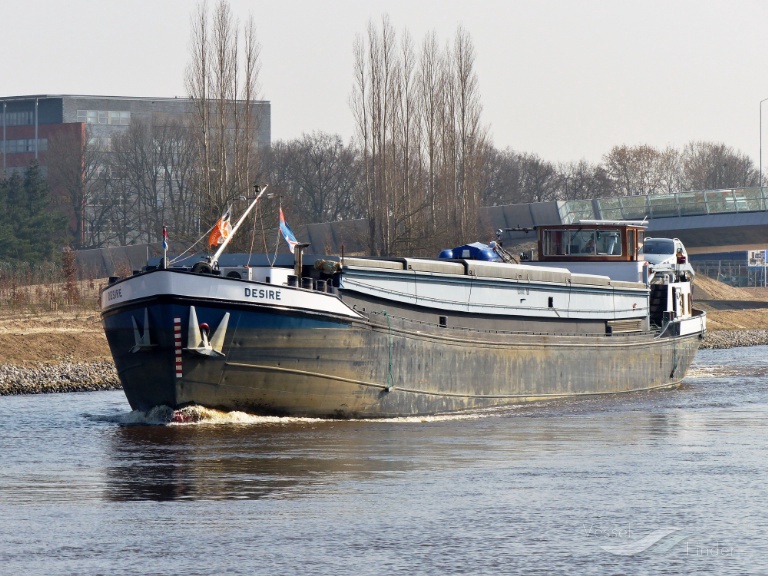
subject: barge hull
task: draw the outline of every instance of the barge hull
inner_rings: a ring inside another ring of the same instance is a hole
[[[181,356],[181,371],[177,373],[178,341],[174,335],[174,321],[180,322],[181,334],[188,334],[191,303],[176,298],[139,302],[107,312],[102,321],[127,398],[134,409],[146,410],[159,404],[177,408],[194,403],[225,410],[241,410],[252,414],[350,418],[374,418],[438,414],[514,405],[534,400],[625,393],[679,385],[699,346],[701,331],[681,336],[670,328],[662,338],[650,333],[599,335],[523,334],[442,327],[379,313],[360,319],[265,307],[238,309],[220,304],[195,302],[196,320],[215,329],[229,313],[227,329],[220,355],[205,356],[191,350],[186,338]],[[136,327],[148,336],[149,345],[136,347]]]

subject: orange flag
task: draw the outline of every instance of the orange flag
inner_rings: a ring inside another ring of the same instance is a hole
[[[231,205],[217,222],[212,231],[209,237],[209,247],[220,245],[230,236],[231,232],[230,216],[231,212]]]

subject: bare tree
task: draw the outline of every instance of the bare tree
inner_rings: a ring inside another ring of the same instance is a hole
[[[102,164],[96,176],[90,183],[88,187],[88,202],[84,214],[84,229],[86,245],[90,247],[99,247],[111,245],[125,245],[131,243],[128,238],[132,223],[128,219],[131,215],[128,211],[134,207],[126,199],[124,187],[119,179],[113,179],[111,169],[106,165]]]
[[[439,168],[438,140],[439,136],[439,113],[442,103],[442,84],[440,80],[440,71],[442,67],[441,56],[435,31],[426,36],[423,42],[421,50],[420,65],[417,71],[419,104],[421,123],[421,145],[424,157],[426,177],[425,186],[426,201],[429,207],[428,224],[428,232],[433,235],[437,228],[437,175]]]
[[[480,200],[483,206],[497,206],[515,203],[518,198],[520,174],[520,162],[514,151],[507,149],[502,151],[492,147],[486,157],[485,171],[487,178],[486,186],[482,193]]]
[[[561,199],[568,200],[579,200],[611,196],[613,192],[611,183],[603,167],[599,165],[593,165],[583,159],[579,161],[562,165],[558,168],[559,178],[559,184],[556,196]]]
[[[156,223],[156,216],[159,210],[160,178],[158,167],[160,163],[160,151],[155,141],[152,126],[144,122],[136,121],[122,134],[113,138],[113,157],[116,175],[119,175],[119,185],[121,204],[119,214],[115,221],[116,227],[121,236],[121,243],[148,242],[152,240],[152,231]]]
[[[557,196],[557,192],[560,179],[554,165],[541,159],[537,154],[520,154],[520,197],[523,202],[539,202],[555,200]]]
[[[682,152],[683,180],[689,189],[699,190],[753,186],[759,186],[759,171],[755,169],[753,162],[749,157],[721,143],[717,143],[697,141],[687,144]]]
[[[482,108],[479,98],[477,75],[474,70],[475,53],[473,44],[466,31],[460,26],[456,33],[453,52],[454,56],[456,107],[457,157],[456,190],[458,197],[459,214],[457,220],[460,235],[463,239],[467,239],[476,233],[477,212],[479,193],[480,168],[482,164],[482,157],[485,151],[485,135],[480,125],[480,119]]]
[[[93,220],[100,222],[104,205],[99,199],[102,185],[98,180],[104,167],[105,147],[103,141],[92,136],[89,129],[78,124],[68,125],[67,129],[49,137],[46,161],[48,172],[49,185],[62,213],[66,215],[69,222],[68,233],[75,248],[101,246],[102,242],[93,236],[94,226],[98,226]]]
[[[243,105],[237,110],[242,110],[242,118],[239,118],[239,126],[245,135],[257,134],[260,132],[262,120],[260,115],[254,113],[254,108],[249,104],[256,100],[260,92],[259,76],[261,69],[261,46],[257,39],[255,20],[251,14],[244,27],[244,74],[239,98]],[[238,146],[237,177],[236,188],[242,190],[248,188],[251,182],[255,181],[259,168],[260,149],[253,138],[236,139]]]
[[[211,162],[210,123],[210,92],[209,83],[210,71],[209,54],[210,48],[208,16],[206,3],[200,2],[192,19],[191,48],[191,54],[192,60],[186,71],[186,87],[194,106],[193,113],[194,119],[202,163],[199,184],[201,188],[200,196],[205,199],[205,208],[212,208],[213,188],[212,183],[213,167]]]
[[[374,209],[375,195],[375,171],[371,156],[372,154],[373,141],[371,133],[371,120],[372,116],[369,93],[371,89],[369,85],[369,78],[366,54],[366,48],[362,37],[358,36],[355,40],[353,49],[354,55],[354,80],[353,91],[350,97],[350,104],[355,120],[362,165],[362,180],[364,208],[368,224],[368,248],[371,253],[376,253],[377,216]]]
[[[159,207],[152,229],[153,235],[161,234],[163,225],[168,226],[175,239],[186,242],[192,242],[200,236],[200,207],[199,188],[197,187],[199,151],[187,125],[175,120],[167,124],[155,127],[153,139],[158,150],[157,160]]]
[[[659,175],[660,186],[659,193],[668,194],[681,191],[683,183],[682,161],[681,154],[678,150],[669,146],[660,152],[657,158],[658,165],[656,170]]]
[[[615,146],[604,158],[604,167],[614,185],[616,195],[648,194],[666,194],[681,190],[726,188],[758,185],[759,176],[750,158],[722,144],[707,142],[691,142],[681,152],[671,147],[660,151],[649,146]]]
[[[254,21],[251,16],[246,23],[241,43],[240,27],[233,15],[227,0],[218,0],[210,19],[204,4],[199,5],[192,22],[192,41],[191,62],[187,69],[186,82],[188,92],[194,103],[194,118],[191,125],[195,130],[200,159],[199,194],[203,202],[202,214],[206,229],[234,199],[247,192],[258,172],[258,130],[261,120],[255,112],[254,102],[259,93],[260,46],[257,41]]]
[[[279,142],[274,145],[268,160],[269,178],[274,190],[279,192],[292,208],[296,223],[330,222],[358,218],[361,214],[354,201],[360,178],[360,165],[354,148],[344,146],[339,136],[322,133],[314,133],[286,143]]]
[[[643,145],[634,147],[622,146],[615,146],[604,158],[604,165],[609,176],[614,183],[617,194],[624,196],[661,193],[665,188],[664,172],[661,168],[662,162],[662,154],[651,146]]]
[[[392,143],[390,133],[394,126],[393,121],[394,112],[392,87],[395,74],[396,56],[394,51],[395,33],[387,16],[383,16],[381,32],[370,21],[368,25],[366,39],[358,38],[355,45],[355,88],[350,100],[357,121],[359,145],[363,151],[363,157],[367,204],[366,209],[369,221],[369,250],[376,254],[389,254],[392,248],[391,203],[392,192],[390,147]]]
[[[458,196],[456,188],[457,160],[456,107],[456,84],[454,80],[454,63],[450,46],[445,46],[440,72],[443,89],[441,93],[441,105],[438,110],[440,169],[438,180],[439,186],[438,195],[439,227],[443,229],[453,229],[457,220],[457,208],[456,201]]]
[[[411,37],[406,29],[401,36],[399,51],[399,64],[396,71],[395,86],[395,120],[393,134],[393,165],[395,169],[396,186],[394,192],[394,213],[396,217],[395,225],[400,248],[410,253],[413,247],[416,216],[420,209],[423,198],[419,192],[418,169],[420,162],[418,145],[414,139],[417,132],[418,118],[415,108],[416,104],[414,85],[415,54]]]
[[[365,40],[358,38],[355,44],[355,86],[350,101],[357,125],[358,145],[361,149],[371,252],[388,255],[403,250],[410,253],[417,247],[432,250],[427,244],[432,240],[442,244],[450,234],[465,241],[475,233],[479,199],[488,179],[484,169],[489,146],[486,133],[480,123],[481,107],[476,74],[474,70],[475,52],[468,34],[459,27],[454,43],[440,51],[434,33],[426,37],[417,58],[408,30],[401,33],[399,43],[389,19],[385,15],[379,28],[369,23]]]
[[[377,184],[379,199],[377,203],[381,235],[379,240],[383,254],[391,254],[394,250],[394,235],[397,229],[393,225],[393,217],[396,218],[394,202],[394,189],[396,144],[391,134],[395,129],[395,121],[396,107],[394,87],[397,72],[398,60],[396,52],[396,32],[387,15],[383,15],[380,34],[373,30],[370,37],[377,46],[371,52],[371,67],[375,72],[375,104],[376,129],[374,135],[378,142],[378,180]]]

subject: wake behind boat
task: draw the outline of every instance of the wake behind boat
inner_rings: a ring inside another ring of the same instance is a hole
[[[219,265],[220,254],[259,198],[255,199],[212,258],[190,265],[148,267],[130,277],[112,280],[101,296],[102,321],[122,385],[133,409],[147,410],[162,404],[176,408],[192,405],[264,415],[372,418],[438,414],[510,405],[534,400],[627,392],[675,386],[682,381],[705,332],[705,312],[693,309],[691,277],[680,263],[650,267],[642,255],[644,223],[595,221],[539,228],[538,261],[518,261],[498,243],[468,245],[445,251],[440,258],[347,258],[328,256],[303,263],[302,248],[280,219],[291,248],[297,245],[295,267]]]

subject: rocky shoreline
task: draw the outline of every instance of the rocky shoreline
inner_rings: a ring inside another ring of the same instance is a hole
[[[730,348],[763,345],[768,345],[768,329],[746,329],[744,330],[724,330],[708,331],[700,347],[702,349],[726,349]]]
[[[57,363],[39,363],[21,366],[12,364],[0,364],[0,396],[13,395],[70,392],[82,392],[120,389],[120,385],[114,365],[109,359],[89,362],[68,361]],[[701,345],[701,349],[720,349],[768,344],[768,329],[754,329],[750,330],[725,330],[709,331]]]
[[[39,363],[28,366],[20,366],[12,364],[0,364],[0,396],[30,394],[72,392],[84,392],[119,389],[120,385],[114,365],[111,361],[107,360],[88,362],[74,362],[70,361],[52,364]]]

